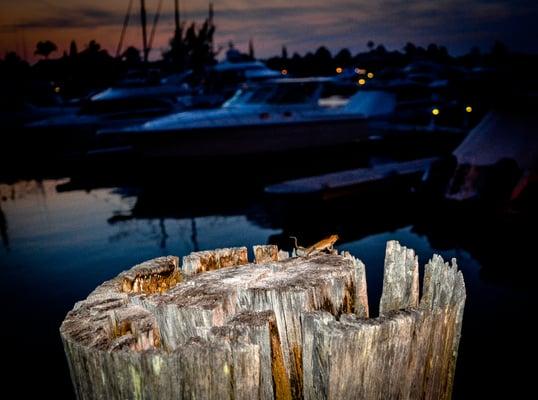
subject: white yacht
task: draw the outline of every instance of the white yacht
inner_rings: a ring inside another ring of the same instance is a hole
[[[170,156],[174,157],[221,156],[277,152],[345,144],[366,139],[368,134],[367,121],[371,118],[392,113],[396,102],[394,94],[382,91],[360,89],[356,86],[341,83],[331,78],[286,78],[246,84],[229,100],[218,109],[181,112],[151,120],[146,123],[121,129],[111,129],[98,131],[98,151],[125,151],[148,157]]]

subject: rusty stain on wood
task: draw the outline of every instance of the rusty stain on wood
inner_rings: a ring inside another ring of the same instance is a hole
[[[284,363],[278,332],[275,321],[271,321],[270,326],[271,347],[272,367],[272,374],[274,386],[274,390],[275,398],[284,400],[292,398],[291,387]]]
[[[144,293],[148,294],[167,291],[181,281],[182,278],[178,268],[179,261],[177,257],[162,257],[137,265],[123,275],[121,286],[122,291],[126,293]]]
[[[183,261],[182,270],[184,274],[191,275],[227,267],[243,265],[248,263],[248,255],[246,247],[241,247],[237,248],[227,248],[208,251],[202,251],[191,253],[190,255],[183,257]]]
[[[354,398],[377,399],[447,399],[451,396],[465,300],[465,285],[454,259],[450,265],[435,254],[425,267],[423,297],[419,299],[418,260],[413,251],[390,241],[386,251],[383,293],[380,303],[380,318],[369,318],[365,265],[348,253],[290,257],[275,246],[254,247],[255,263],[248,263],[246,247],[192,253],[184,258],[180,269],[178,257],[163,257],[140,264],[97,287],[86,299],[75,304],[62,323],[60,330],[76,395],[80,399],[162,398],[167,399],[255,399],[349,399]]]
[[[278,261],[279,257],[279,251],[277,245],[253,245],[253,250],[255,258],[255,264],[261,264],[273,261]]]

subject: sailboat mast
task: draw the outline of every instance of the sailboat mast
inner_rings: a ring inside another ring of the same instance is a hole
[[[140,13],[142,28],[143,43],[144,63],[147,64],[148,60],[148,52],[149,54],[148,47],[147,36],[146,17],[145,0],[141,0],[141,6]]]
[[[163,0],[159,0],[159,1],[156,13],[155,13],[152,27],[149,40],[148,47],[148,53],[151,51],[153,47],[153,43],[156,31],[157,26],[162,8]]]
[[[117,47],[116,54],[116,58],[119,58],[121,55],[121,53],[125,36],[126,30],[129,23],[129,20],[132,6],[133,0],[129,0],[127,11],[125,16],[123,25],[122,30],[120,35],[120,39]]]
[[[175,31],[178,32],[179,32],[180,28],[180,9],[179,0],[174,0],[175,8],[174,12],[175,22]]]
[[[208,25],[210,29],[214,28],[214,24],[213,19],[214,21],[214,12],[213,3],[211,2],[209,2],[208,19]],[[211,36],[211,39],[209,44],[210,48],[211,54],[214,54],[214,49],[213,36]]]

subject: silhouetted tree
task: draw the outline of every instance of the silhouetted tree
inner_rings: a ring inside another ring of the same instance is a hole
[[[36,49],[34,53],[35,54],[44,56],[45,59],[48,59],[49,55],[53,52],[57,50],[57,48],[56,44],[51,41],[47,40],[45,41],[39,41],[36,45]]]
[[[101,48],[100,44],[99,44],[94,40],[92,40],[88,43],[87,48],[87,52],[91,54],[95,54],[99,52]]]
[[[253,40],[251,37],[249,41],[249,46],[248,55],[251,60],[254,60],[255,58],[255,54]]]
[[[133,46],[129,46],[123,53],[122,55],[122,59],[130,66],[132,66],[140,63],[141,59],[140,50],[139,50]]]
[[[494,44],[491,51],[492,56],[498,60],[499,60],[505,57],[508,53],[508,49],[506,45],[501,41],[497,40]]]
[[[326,47],[322,46],[315,51],[312,61],[308,61],[309,55],[308,53],[305,57],[305,61],[306,65],[311,63],[313,72],[318,75],[330,75],[334,74],[334,67],[331,53]]]
[[[283,60],[287,60],[288,56],[287,46],[286,48],[286,46],[282,46],[281,57]]]
[[[371,40],[370,39],[367,43],[367,46],[370,51],[372,51],[375,45],[375,43]]]
[[[432,43],[430,44],[429,44],[426,51],[428,56],[431,58],[435,58],[438,54],[438,52],[439,50],[437,45],[433,43]]]
[[[215,28],[213,24],[207,19],[206,20],[196,34],[194,22],[192,25],[192,34],[187,33],[187,44],[189,51],[189,63],[191,68],[197,73],[202,73],[206,65],[207,66],[215,63],[215,55],[212,48],[213,39]]]
[[[385,46],[383,44],[379,44],[376,48],[376,50],[375,50],[378,55],[385,55],[387,52]]]
[[[404,46],[404,51],[407,56],[412,57],[416,54],[417,50],[416,46],[413,43],[409,42]]]
[[[198,30],[194,22],[184,31],[183,27],[176,32],[170,43],[171,48],[163,54],[164,60],[171,64],[172,69],[180,71],[186,69],[192,69],[197,73],[202,73],[205,66],[214,64],[216,55],[212,46],[215,27],[209,19],[207,19]]]
[[[350,52],[348,49],[344,48],[345,49],[340,50],[335,57],[334,60],[337,66],[350,66],[352,62],[352,57]]]
[[[23,95],[21,89],[29,79],[31,71],[29,64],[20,57],[14,52],[8,52],[2,61],[0,58],[0,78],[2,81],[2,94],[0,97],[0,105],[3,110],[10,109],[16,105],[17,101],[21,99]]]
[[[303,69],[302,65],[304,60],[298,53],[294,52],[289,63],[288,70],[294,74],[295,74]]]
[[[439,61],[447,61],[450,57],[450,56],[446,47],[444,46],[440,46],[438,49]]]
[[[317,59],[325,61],[330,62],[332,58],[332,56],[329,50],[324,46],[320,46],[316,51],[314,55]]]
[[[2,67],[12,69],[14,70],[26,68],[30,65],[18,55],[14,52],[8,52],[5,56],[4,60],[0,60]]]
[[[187,49],[185,45],[183,36],[184,28],[184,24],[181,24],[180,28],[175,31],[174,35],[170,41],[170,50],[163,53],[163,59],[171,64],[173,69],[176,70],[181,71],[185,69],[185,66],[187,54]]]
[[[77,54],[78,56],[78,51],[76,43],[73,39],[70,44],[69,53],[69,57],[72,58],[76,58]]]

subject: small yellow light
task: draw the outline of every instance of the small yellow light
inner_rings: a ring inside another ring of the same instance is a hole
[[[337,67],[336,69],[336,73],[339,74],[340,74],[344,71],[343,70],[341,67]]]
[[[57,86],[54,88],[54,92],[57,93],[61,92],[60,91],[60,87],[58,86]]]
[[[440,114],[440,110],[438,108],[434,108],[433,110],[432,108],[432,113],[435,117],[436,116]]]
[[[362,79],[362,78],[358,80],[358,84],[362,86],[363,85],[366,83],[365,79]]]
[[[465,109],[465,110],[467,113],[471,113],[473,110],[471,106],[467,106]]]
[[[372,72],[368,72],[367,77],[370,79],[374,78],[374,74]]]
[[[282,75],[287,75],[288,73],[287,69],[282,69],[281,72]]]

